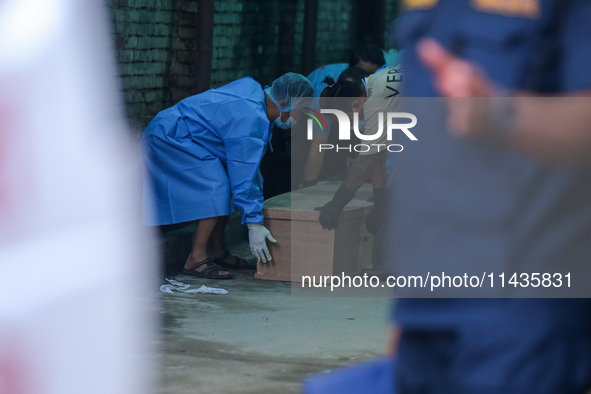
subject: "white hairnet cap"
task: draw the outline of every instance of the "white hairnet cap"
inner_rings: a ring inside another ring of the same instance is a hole
[[[312,98],[314,95],[314,89],[312,84],[307,78],[300,74],[289,72],[278,78],[273,82],[271,87],[269,87],[265,90],[270,98],[277,106],[280,112],[289,112],[293,109],[305,106],[307,101],[305,100],[297,100],[296,106],[292,109],[291,97],[297,97]]]

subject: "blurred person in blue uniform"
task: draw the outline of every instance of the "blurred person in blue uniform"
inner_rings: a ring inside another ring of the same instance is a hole
[[[437,137],[436,151],[398,156],[391,189],[391,260],[396,267],[411,267],[425,260],[448,265],[450,259],[479,262],[485,259],[498,267],[534,267],[538,264],[566,262],[586,265],[591,255],[591,175],[579,166],[589,163],[591,140],[589,110],[580,105],[535,103],[517,100],[514,107],[495,114],[502,121],[516,117],[515,125],[506,125],[510,132],[479,130],[478,123],[470,120],[470,112],[450,106],[450,120],[454,136],[443,127]],[[588,299],[407,299],[399,299],[394,309],[397,360],[396,382],[399,393],[585,393],[591,384],[591,304]],[[589,96],[591,92],[591,23],[591,2],[542,0],[406,0],[398,32],[399,43],[405,49],[401,60],[405,70],[405,95],[411,97],[492,97],[502,95]],[[575,119],[570,127],[556,127],[555,119]]]
[[[186,98],[171,108],[161,111],[148,125],[141,138],[144,166],[144,193],[143,220],[145,225],[159,226],[198,221],[193,247],[182,272],[189,275],[225,280],[233,275],[223,268],[247,268],[247,261],[231,255],[223,248],[223,236],[229,215],[236,207],[242,215],[242,224],[248,226],[251,250],[260,262],[272,261],[265,241],[277,242],[263,225],[262,178],[259,169],[259,164],[271,137],[272,124],[285,129],[290,128],[298,109],[291,105],[291,98],[313,98],[314,91],[310,81],[300,74],[287,73],[274,81],[271,87],[264,89],[250,77],[245,77],[222,87]]]

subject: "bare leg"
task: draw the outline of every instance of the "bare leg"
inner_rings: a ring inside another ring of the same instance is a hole
[[[210,259],[222,257],[225,253],[224,242],[224,236],[225,228],[229,220],[229,216],[223,216],[219,217],[210,237],[207,247],[207,255]],[[232,265],[236,265],[236,257],[231,255],[224,259],[224,263]]]
[[[191,253],[186,262],[184,268],[188,270],[198,263],[208,258],[207,251],[207,246],[214,230],[219,219],[218,217],[199,219]],[[223,275],[228,274],[228,271],[217,270],[217,274]],[[204,265],[195,269],[200,273],[206,266]]]
[[[225,229],[229,219],[229,216],[223,216],[219,217],[210,237],[207,247],[208,255],[211,257],[220,257],[224,252],[224,243],[223,241]]]

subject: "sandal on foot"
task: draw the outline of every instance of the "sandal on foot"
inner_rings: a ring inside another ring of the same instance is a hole
[[[211,279],[230,279],[234,277],[234,275],[230,273],[228,274],[220,274],[216,271],[221,270],[225,270],[221,266],[216,264],[209,259],[206,259],[194,265],[189,269],[182,269],[181,274]],[[207,266],[200,271],[196,271],[197,268],[204,265]]]
[[[213,259],[213,262],[224,268],[231,269],[254,269],[254,266],[249,265],[249,263],[244,259],[234,256],[236,260],[236,264],[229,264],[224,262],[227,258],[231,256],[229,251],[226,250],[224,254],[220,257]]]

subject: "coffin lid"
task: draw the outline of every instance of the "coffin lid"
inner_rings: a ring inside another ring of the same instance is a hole
[[[305,221],[317,221],[321,212],[313,210],[317,207],[322,207],[333,198],[335,192],[340,186],[342,182],[331,182],[328,183],[294,191],[273,197],[265,201],[263,212],[265,218],[272,219],[298,220]],[[367,215],[373,206],[373,203],[366,200],[372,196],[372,188],[370,184],[364,184],[357,192],[354,199],[346,206],[340,217],[340,221],[347,220]]]

